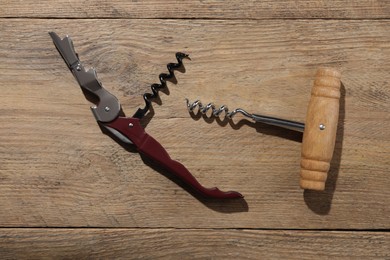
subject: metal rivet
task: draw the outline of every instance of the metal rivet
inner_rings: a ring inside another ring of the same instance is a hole
[[[76,70],[79,71],[81,71],[81,67],[80,64],[77,64]]]
[[[108,106],[103,109],[107,112],[111,111],[110,110],[110,108]]]
[[[320,130],[324,130],[325,129],[325,125],[324,124],[320,124],[319,127]]]
[[[134,126],[133,123],[129,123],[128,127],[129,125],[129,128],[132,128]]]

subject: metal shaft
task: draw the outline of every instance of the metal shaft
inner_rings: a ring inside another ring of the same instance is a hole
[[[304,130],[305,124],[299,122],[288,120],[272,117],[253,114],[251,116],[254,121],[276,126],[288,129],[299,132],[303,132]]]

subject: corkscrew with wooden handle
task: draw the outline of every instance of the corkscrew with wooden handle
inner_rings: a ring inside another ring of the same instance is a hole
[[[231,119],[235,114],[239,113],[255,121],[300,132],[303,132],[301,155],[300,185],[302,189],[320,190],[324,190],[328,172],[330,167],[330,162],[332,158],[335,145],[336,136],[339,113],[339,104],[341,81],[340,83],[341,74],[336,70],[332,68],[320,68],[317,72],[311,94],[311,98],[309,102],[305,123],[282,119],[274,117],[252,114],[240,108],[234,110],[230,112],[226,106],[217,107],[212,103],[204,105],[198,100],[191,104],[187,98],[187,108],[192,113],[197,107],[201,113],[206,114],[210,109],[212,112],[212,116],[218,117],[223,113],[226,118]]]

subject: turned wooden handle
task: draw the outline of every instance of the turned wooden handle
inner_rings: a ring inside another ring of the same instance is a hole
[[[334,150],[339,112],[340,86],[340,79],[341,75],[337,70],[330,68],[322,68],[317,71],[307,112],[301,152],[301,161],[300,184],[301,188],[315,190],[324,190],[328,171],[330,167],[330,163]]]

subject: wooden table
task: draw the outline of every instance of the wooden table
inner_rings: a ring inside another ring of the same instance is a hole
[[[14,1],[4,0],[0,5],[0,86],[1,90],[0,143],[0,259],[39,258],[84,258],[245,259],[390,258],[390,253],[390,63],[390,2],[377,0],[371,1],[194,1],[123,1]],[[184,164],[204,186],[239,191],[245,195],[245,200],[224,201],[204,200],[182,188],[169,174],[136,153],[127,151],[101,132],[89,110],[89,105],[52,43],[48,31],[71,36],[81,59],[87,67],[96,67],[103,85],[121,100],[125,112],[130,116],[143,103],[142,96],[166,69],[166,64],[175,61],[174,52],[183,51],[189,53],[193,61],[185,61],[186,73],[177,73],[177,84],[168,83],[169,92],[161,93],[161,102],[153,104],[154,113],[145,130],[160,141],[173,158]],[[322,66],[335,67],[342,72],[342,99],[335,153],[325,192],[304,191],[299,188],[300,136],[263,125],[256,125],[237,116],[232,123],[187,113],[185,98],[246,109],[251,112],[304,121],[315,71]]]

